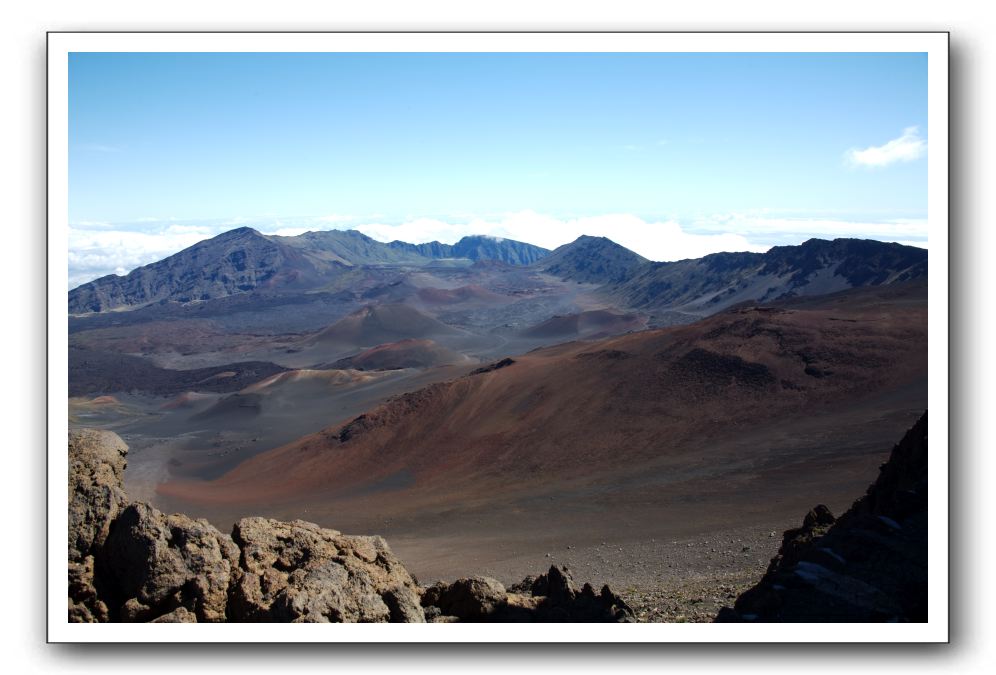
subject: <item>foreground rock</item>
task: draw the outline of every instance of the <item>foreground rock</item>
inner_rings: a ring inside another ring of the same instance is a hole
[[[893,450],[874,485],[839,519],[835,519],[825,506],[818,506],[807,515],[801,528],[786,531],[780,551],[759,583],[738,597],[733,609],[725,608],[716,621],[927,621],[927,419],[926,412]]]
[[[229,588],[232,581],[241,575],[238,565],[239,551],[230,538],[203,520],[194,520],[182,514],[166,515],[143,503],[134,503],[127,506],[115,522],[99,562],[112,582],[107,588],[117,610],[117,618],[122,621],[147,621],[157,619],[176,621],[218,622],[226,620]]]
[[[111,432],[92,430],[83,430],[69,434],[69,509],[68,513],[69,617],[71,621],[85,622],[108,621],[110,616],[107,605],[102,599],[95,573],[95,556],[103,547],[113,522],[129,501],[122,487],[122,481],[127,447],[119,437]]]
[[[302,521],[288,523],[260,518],[244,518],[235,525],[232,538],[206,522],[180,514],[167,515],[142,502],[130,503],[121,485],[127,447],[115,433],[84,430],[69,434],[69,538],[68,542],[69,620],[73,622],[139,621],[172,622],[271,621],[320,622],[424,622],[418,585],[380,537],[352,537]]]
[[[180,514],[167,515],[142,502],[130,502],[121,485],[128,447],[114,433],[86,430],[72,432],[69,438],[69,537],[68,542],[69,620],[73,622],[379,622],[472,621],[633,621],[633,615],[625,603],[605,586],[598,595],[587,583],[579,590],[567,570],[555,568],[508,591],[496,580],[476,577],[422,589],[381,537],[350,536],[303,521],[284,522],[263,518],[244,518],[235,523],[231,537],[205,521]]]
[[[587,582],[579,590],[567,568],[552,566],[548,573],[535,578],[529,577],[507,590],[496,580],[485,577],[476,577],[458,580],[449,585],[439,583],[426,589],[421,597],[427,619],[433,622],[481,621],[504,622],[635,622],[635,617],[631,609],[605,585],[597,595]]]
[[[234,524],[233,538],[242,551],[242,574],[231,589],[231,612],[236,620],[312,622],[424,622],[417,584],[381,537],[352,537],[299,520],[289,523],[261,518],[245,518]]]

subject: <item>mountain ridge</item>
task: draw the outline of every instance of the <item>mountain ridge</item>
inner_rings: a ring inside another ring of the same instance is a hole
[[[354,274],[368,274],[379,269],[404,273],[405,269],[425,268],[437,261],[466,260],[550,275],[561,280],[594,285],[620,309],[650,311],[676,311],[695,316],[707,315],[746,300],[769,301],[783,297],[824,294],[858,286],[879,285],[927,277],[927,250],[867,239],[809,239],[801,244],[775,247],[764,253],[720,252],[699,258],[667,262],[653,262],[605,237],[583,236],[552,251],[521,242],[482,235],[467,236],[452,245],[435,242],[413,244],[397,241],[383,244],[355,230],[312,231],[293,237],[265,235],[244,226],[196,244],[173,255],[137,269],[124,276],[107,275],[69,291],[69,314],[84,314],[137,308],[158,302],[195,303],[250,293],[301,294],[353,284]]]
[[[425,265],[440,259],[492,260],[514,265],[532,264],[547,254],[548,250],[527,243],[481,235],[464,237],[453,245],[430,242],[425,244],[381,243],[356,230],[309,231],[297,236],[265,235],[250,227],[239,227],[195,244],[163,259],[135,269],[125,275],[107,275],[80,285],[69,292],[69,314],[81,314],[126,308],[135,308],[163,300],[185,303],[221,298],[262,289],[293,291],[320,287],[350,268],[383,265]]]

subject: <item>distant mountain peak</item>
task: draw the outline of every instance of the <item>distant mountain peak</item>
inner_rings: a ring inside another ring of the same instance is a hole
[[[620,283],[631,276],[637,268],[650,263],[647,259],[605,237],[582,235],[572,242],[556,249],[545,258],[538,263],[539,268],[563,279],[596,284]]]
[[[248,226],[244,226],[226,231],[212,238],[204,241],[221,241],[255,236],[263,238],[267,238],[260,231]]]
[[[573,243],[577,244],[582,243],[605,243],[620,246],[619,244],[604,236],[600,236],[581,234]]]

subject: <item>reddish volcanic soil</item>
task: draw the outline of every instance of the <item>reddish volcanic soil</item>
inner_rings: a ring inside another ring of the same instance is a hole
[[[702,549],[697,569],[723,574],[762,564],[778,545],[764,533],[789,527],[819,501],[841,511],[865,490],[894,443],[926,407],[926,303],[924,286],[849,292],[827,299],[730,310],[688,326],[646,331],[599,342],[570,343],[514,357],[512,362],[396,397],[349,422],[256,456],[212,482],[169,482],[159,487],[161,505],[205,517],[224,527],[235,517],[252,513],[301,518],[346,531],[384,534],[408,565],[424,579],[487,572],[507,581],[542,568],[551,558],[588,571],[585,577],[625,584],[689,571],[666,562],[678,547]],[[617,550],[626,560],[611,562],[607,552]],[[720,551],[699,541],[722,541]]]

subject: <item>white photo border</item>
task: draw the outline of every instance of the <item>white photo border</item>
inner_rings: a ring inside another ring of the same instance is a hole
[[[47,483],[47,636],[49,642],[155,643],[160,642],[272,643],[281,642],[473,642],[613,643],[617,642],[826,643],[941,643],[949,641],[949,284],[949,148],[948,32],[404,32],[52,32],[48,34],[47,89],[48,350]],[[72,52],[726,52],[916,52],[928,54],[928,238],[931,279],[928,288],[928,401],[931,431],[928,584],[929,622],[916,624],[861,623],[821,624],[818,632],[809,624],[316,624],[72,624],[67,621],[67,571],[65,553],[68,518],[66,434],[68,430],[68,320],[65,308],[68,268],[68,55]]]

